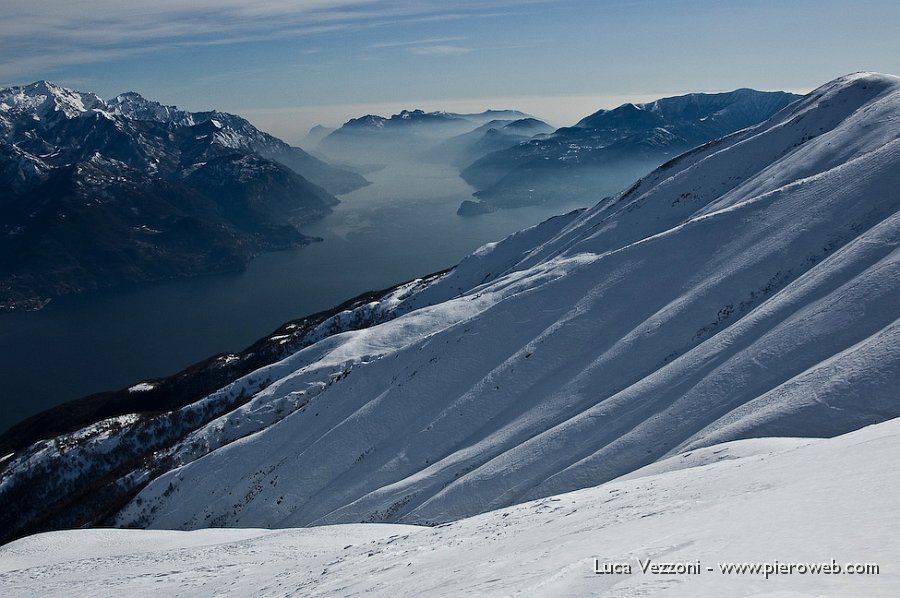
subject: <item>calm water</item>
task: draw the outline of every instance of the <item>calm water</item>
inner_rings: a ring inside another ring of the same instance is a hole
[[[253,260],[245,272],[162,284],[136,290],[97,293],[54,301],[42,312],[0,315],[0,431],[38,411],[93,392],[124,387],[146,378],[168,375],[213,354],[242,349],[287,321],[333,306],[364,291],[382,288],[451,266],[480,245],[579,206],[575,205],[512,210],[464,219],[454,214],[460,202],[474,191],[449,168],[432,165],[420,165],[413,168],[389,168],[366,176],[375,184],[341,197],[342,202],[330,216],[304,229],[306,233],[325,238],[324,242],[296,250],[267,254]]]

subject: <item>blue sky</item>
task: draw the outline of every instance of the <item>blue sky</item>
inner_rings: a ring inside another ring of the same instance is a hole
[[[127,90],[190,110],[215,108],[241,113],[263,128],[295,142],[316,122],[333,125],[366,112],[388,114],[404,107],[456,110],[517,107],[562,126],[600,108],[692,91],[720,91],[743,87],[805,91],[846,72],[870,70],[900,74],[900,2],[876,0],[849,2],[830,0],[459,0],[210,0],[137,2],[109,0],[76,3],[69,0],[6,0],[0,9],[0,85],[24,84],[42,78],[108,97]]]

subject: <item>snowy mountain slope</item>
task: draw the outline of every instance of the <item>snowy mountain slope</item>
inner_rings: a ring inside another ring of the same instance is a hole
[[[0,437],[4,459],[0,460],[0,502],[8,507],[0,513],[0,543],[29,533],[87,525],[101,525],[149,480],[182,463],[270,425],[301,408],[327,384],[315,385],[306,391],[289,394],[284,400],[223,418],[290,370],[267,365],[314,343],[344,331],[361,329],[392,319],[417,308],[459,295],[460,290],[491,278],[485,267],[514,263],[521,250],[554,236],[578,214],[572,212],[513,235],[503,246],[471,255],[448,274],[439,273],[380,292],[367,293],[331,310],[288,323],[239,354],[219,355],[164,380],[147,380],[135,386],[142,390],[125,389],[108,397],[88,397],[33,418]],[[213,420],[218,420],[201,434],[191,434]]]
[[[900,143],[894,122],[900,101],[897,78],[858,74],[832,82],[769,121],[685,155],[648,176],[628,192],[595,206],[548,240],[510,251],[515,239],[482,250],[479,268],[486,276],[456,285],[461,295],[372,328],[327,338],[265,371],[274,382],[237,411],[191,435],[193,444],[216,447],[223,431],[302,400],[303,407],[277,423],[211,452],[183,450],[184,465],[154,480],[118,517],[119,524],[184,529],[214,525],[288,526],[359,521],[440,522],[607,481],[678,451],[735,439],[770,435],[830,436],[900,415],[896,389],[900,383],[900,304],[900,212]],[[493,252],[508,256],[492,263]]]
[[[48,159],[54,163],[73,158],[72,151],[85,144],[85,150],[100,150],[106,155],[126,160],[130,165],[150,168],[162,158],[165,151],[152,131],[133,130],[133,122],[157,123],[183,128],[194,128],[207,137],[195,136],[192,141],[202,141],[201,145],[255,153],[282,163],[330,193],[342,194],[364,186],[369,183],[357,174],[334,167],[260,130],[239,116],[218,111],[190,112],[149,100],[134,92],[123,93],[106,102],[93,93],[85,93],[67,89],[46,81],[40,81],[28,85],[0,89],[0,144],[13,146],[33,160]],[[118,148],[99,143],[105,137],[118,142]],[[78,127],[84,121],[94,121],[94,127]],[[104,130],[104,126],[118,131],[112,133]],[[116,151],[123,152],[122,156],[109,153]]]
[[[26,86],[7,88],[0,90],[0,137],[6,139],[13,133],[18,121],[24,118],[34,121],[37,127],[49,128],[61,120],[75,118],[88,111],[103,107],[103,101],[93,93],[84,93],[60,87],[45,81],[39,81]]]
[[[27,496],[28,471],[98,469],[124,497],[142,491],[110,521],[106,511],[89,515],[84,522],[182,529],[215,526],[279,527],[369,521],[416,523],[443,522],[611,480],[682,451],[738,439],[769,436],[832,436],[900,415],[900,303],[900,197],[896,192],[900,178],[900,79],[860,73],[829,83],[764,123],[703,146],[664,165],[620,195],[487,246],[432,283],[415,285],[363,309],[386,315],[377,326],[330,335],[224,388],[208,401],[232,401],[224,413],[173,442],[152,461],[124,469],[103,465],[120,441],[134,441],[130,426],[83,441],[70,434],[10,456],[0,477],[0,496]]]
[[[214,138],[216,143],[233,149],[255,152],[266,158],[282,163],[313,183],[322,187],[330,193],[339,194],[347,193],[369,184],[363,177],[353,172],[332,166],[297,147],[293,147],[273,136],[259,130],[248,121],[240,116],[218,111],[190,112],[180,110],[174,106],[167,106],[145,98],[133,91],[115,97],[107,103],[110,113],[137,120],[147,120],[175,124],[181,126],[194,126],[211,122],[214,126]]]
[[[261,596],[277,595],[342,596],[635,596],[894,596],[900,580],[894,565],[900,557],[900,520],[893,515],[900,475],[885,459],[900,452],[900,419],[827,440],[781,439],[746,440],[674,456],[632,477],[491,512],[433,528],[398,525],[344,525],[271,531],[254,529],[193,531],[79,530],[31,536],[0,548],[0,586],[6,596],[81,594],[101,596],[155,594]],[[721,573],[720,564],[740,563],[830,564],[834,558],[842,573]],[[699,573],[664,574],[642,573],[640,560],[698,566]],[[847,564],[878,566],[878,573],[849,574]],[[630,573],[595,574],[615,564],[628,565]]]

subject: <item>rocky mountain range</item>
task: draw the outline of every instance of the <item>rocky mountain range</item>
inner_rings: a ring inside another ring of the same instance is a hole
[[[96,94],[77,92],[44,81],[0,90],[0,306],[5,309],[37,308],[53,297],[89,290],[239,269],[258,252],[298,246],[311,241],[295,227],[327,213],[337,201],[333,194],[348,192],[368,183],[362,176],[332,166],[261,131],[241,117],[216,111],[191,113],[150,101],[135,93],[122,94],[105,103]]]
[[[586,206],[621,190],[635,179],[686,150],[758,123],[770,117],[799,97],[785,92],[764,92],[748,89],[740,89],[729,93],[709,94],[697,93],[661,99],[645,104],[625,104],[612,110],[601,110],[583,119],[574,126],[560,129],[551,134],[518,143],[475,159],[462,169],[462,177],[479,191],[474,194],[480,201],[463,204],[461,213],[478,213],[508,207],[578,200],[584,200]]]
[[[529,115],[513,110],[487,110],[481,113],[461,114],[441,111],[435,112],[426,112],[420,109],[402,111],[388,118],[376,115],[367,115],[352,119],[326,136],[318,143],[317,149],[331,158],[366,164],[385,164],[400,160],[411,161],[422,159],[424,154],[434,151],[434,147],[456,136],[466,134],[493,121],[508,123],[519,120],[530,119]]]

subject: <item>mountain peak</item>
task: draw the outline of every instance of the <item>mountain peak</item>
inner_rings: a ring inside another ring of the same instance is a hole
[[[781,91],[769,92],[743,88],[734,91],[718,93],[693,93],[662,98],[651,102],[639,104],[625,103],[614,109],[597,111],[577,123],[574,128],[591,129],[598,129],[611,126],[620,127],[620,121],[636,119],[632,124],[652,129],[662,121],[679,124],[700,122],[706,118],[728,118],[737,123],[735,128],[742,128],[758,122],[757,114],[766,112],[766,106],[783,105],[800,96]]]
[[[196,123],[193,114],[180,110],[175,106],[164,105],[156,101],[146,99],[137,92],[130,91],[118,95],[107,103],[109,110],[114,114],[137,120],[150,120],[160,122],[172,122],[176,124],[189,126]]]
[[[366,115],[348,120],[342,127],[351,128],[382,128],[387,120],[382,116],[371,114]]]
[[[817,88],[808,95],[807,99],[824,97],[828,95],[844,93],[849,90],[856,90],[866,96],[873,98],[885,91],[900,88],[900,77],[867,71],[862,71],[844,75]]]
[[[45,80],[40,80],[24,86],[0,89],[0,105],[4,105],[3,112],[20,112],[32,111],[38,120],[43,120],[58,113],[63,115],[67,118],[74,118],[88,111],[103,107],[103,100],[93,93],[84,93],[66,88]]]
[[[145,98],[137,92],[133,91],[128,91],[119,94],[107,102],[110,105],[144,104],[158,104],[158,102],[152,101]]]
[[[424,115],[426,114],[424,110],[418,109],[409,110],[403,109],[397,116],[401,119],[408,119]],[[431,114],[437,115],[441,115],[446,113],[435,112]]]
[[[41,79],[29,84],[23,86],[23,90],[30,93],[53,93],[54,90],[61,90],[62,88],[55,84],[46,80]]]
[[[860,81],[893,85],[900,84],[900,77],[894,75],[881,73],[872,71],[857,71],[838,78],[829,84],[847,84]]]

